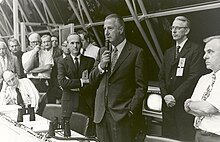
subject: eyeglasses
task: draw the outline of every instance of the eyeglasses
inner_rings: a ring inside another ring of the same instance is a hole
[[[171,26],[170,29],[170,31],[177,30],[178,31],[182,29],[183,28],[189,28],[187,27],[183,27],[175,26]]]
[[[35,44],[39,44],[41,42],[39,41],[32,41],[29,43]]]

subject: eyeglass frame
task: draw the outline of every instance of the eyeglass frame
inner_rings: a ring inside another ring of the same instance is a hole
[[[190,27],[186,27],[174,26],[170,26],[169,30],[170,28],[170,31],[173,31],[174,29],[178,31],[183,28],[188,28]]]

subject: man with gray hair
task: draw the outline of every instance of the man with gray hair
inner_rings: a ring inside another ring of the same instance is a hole
[[[186,100],[185,103],[184,108],[185,106],[185,111],[195,116],[194,126],[196,130],[195,142],[216,142],[220,141],[220,112],[219,114],[220,108],[220,95],[219,97],[220,91],[219,89],[220,83],[220,35],[218,36],[213,36],[206,39],[203,41],[206,43],[204,51],[205,51],[205,56],[204,54],[203,58],[205,61],[207,69],[211,69],[213,71],[210,73],[202,76],[199,80],[196,86],[192,96],[191,98]]]
[[[159,79],[161,94],[163,99],[162,108],[163,123],[162,128],[162,136],[166,137],[180,140],[185,141],[193,141],[195,132],[192,126],[193,122],[193,117],[188,114],[184,111],[184,104],[185,100],[191,96],[194,88],[200,76],[206,72],[204,60],[203,61],[202,57],[204,53],[202,47],[194,43],[188,39],[188,35],[190,31],[190,20],[183,16],[177,16],[173,22],[171,28],[170,28],[175,45],[171,48],[166,51],[164,57],[160,70],[159,75]]]

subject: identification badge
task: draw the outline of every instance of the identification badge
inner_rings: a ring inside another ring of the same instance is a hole
[[[183,72],[184,68],[177,68],[176,75],[177,76],[183,76]]]
[[[178,66],[179,68],[183,68],[185,66],[185,62],[186,58],[180,58],[179,61]]]
[[[87,79],[89,78],[89,75],[88,70],[84,70],[82,73],[82,78]]]

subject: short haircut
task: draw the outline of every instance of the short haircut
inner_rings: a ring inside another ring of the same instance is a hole
[[[33,37],[37,37],[40,42],[41,40],[41,38],[39,34],[37,33],[31,33],[28,39],[29,39],[30,43],[31,42]]]
[[[220,41],[220,35],[214,35],[216,36],[211,36],[204,39],[203,42],[206,43],[207,43],[214,39],[219,39]]]
[[[9,43],[12,42],[14,43],[15,41],[19,46],[19,44],[18,40],[14,38],[10,38],[8,41],[8,45],[9,47]]]
[[[74,32],[72,33],[70,33],[67,38],[67,42],[68,42],[68,38],[73,35],[77,35],[79,38],[81,43],[81,37],[78,33]]]
[[[191,25],[191,23],[189,19],[184,16],[178,16],[174,19],[177,20],[179,20],[185,22],[186,22],[187,27],[190,29]]]
[[[119,15],[114,13],[109,15],[105,18],[105,20],[113,18],[115,18],[117,22],[118,23],[122,26],[125,27],[124,21],[122,17]]]
[[[41,40],[45,38],[50,38],[51,40],[51,36],[46,34],[42,36],[41,39]]]
[[[81,33],[84,37],[86,41],[87,39],[90,43],[90,35],[87,31],[83,30],[79,30],[80,31],[76,31],[78,32],[76,33],[80,35]]]

